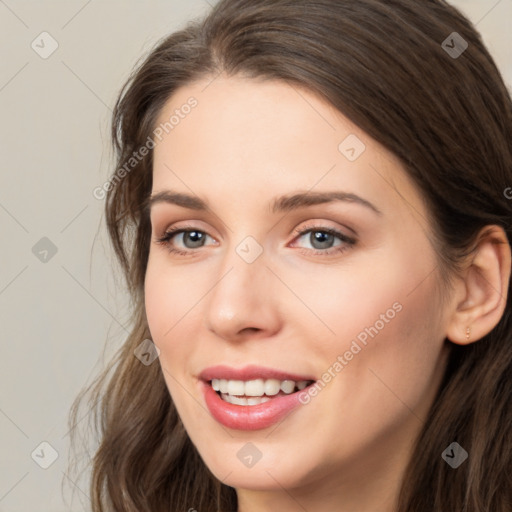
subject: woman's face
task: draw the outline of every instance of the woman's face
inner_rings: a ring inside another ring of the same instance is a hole
[[[328,104],[310,92],[279,82],[220,76],[183,87],[174,94],[161,113],[157,124],[168,123],[155,140],[151,219],[152,237],[145,284],[147,318],[167,386],[190,438],[210,470],[221,481],[240,490],[290,490],[323,489],[324,496],[348,485],[369,486],[370,474],[381,473],[383,483],[396,483],[438,388],[446,363],[445,335],[448,319],[440,303],[439,270],[425,204],[397,159]],[[171,230],[179,230],[165,243],[157,243]],[[172,201],[172,194],[180,194],[182,201]]]

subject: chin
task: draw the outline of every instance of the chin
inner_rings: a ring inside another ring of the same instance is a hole
[[[297,454],[297,458],[286,456],[270,454],[271,447],[263,447],[263,443],[259,444],[261,451],[268,453],[266,458],[264,454],[262,458],[249,467],[239,460],[237,453],[252,443],[244,442],[237,439],[236,448],[232,446],[227,449],[223,448],[217,453],[203,459],[208,468],[217,479],[224,484],[239,489],[244,489],[258,491],[282,491],[283,488],[290,489],[302,486],[313,479],[311,476],[316,465],[312,465],[308,470],[304,463],[304,458]],[[234,457],[226,457],[226,454],[232,452]],[[289,453],[288,449],[284,449],[284,454]],[[243,454],[239,457],[243,460]],[[295,449],[291,450],[296,453]]]

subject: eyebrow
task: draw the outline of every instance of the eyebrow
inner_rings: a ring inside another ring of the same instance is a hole
[[[312,192],[307,192],[281,196],[274,199],[271,209],[272,213],[289,212],[300,208],[337,201],[347,202],[359,204],[371,210],[378,215],[382,215],[382,213],[375,205],[363,198],[353,193],[341,191],[319,192]],[[148,208],[150,209],[156,204],[161,203],[174,204],[189,209],[199,211],[206,211],[210,209],[207,203],[200,198],[196,196],[165,190],[149,197]]]

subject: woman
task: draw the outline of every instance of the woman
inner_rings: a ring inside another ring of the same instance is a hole
[[[510,272],[511,203],[506,192],[512,181],[512,102],[502,78],[476,30],[460,12],[443,1],[371,0],[221,0],[204,21],[193,23],[162,41],[136,70],[121,93],[115,109],[112,132],[119,163],[105,191],[108,229],[133,299],[134,327],[112,366],[97,382],[91,404],[102,398],[97,414],[101,442],[93,460],[91,491],[94,511],[252,511],[273,510],[416,512],[433,511],[504,512],[512,509],[511,461],[512,379]]]

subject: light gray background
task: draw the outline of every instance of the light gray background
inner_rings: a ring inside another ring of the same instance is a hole
[[[109,144],[109,120],[116,95],[138,59],[147,53],[158,39],[208,11],[215,0],[152,0],[147,2],[130,0],[48,1],[0,0],[0,130],[1,152],[0,195],[0,323],[2,335],[0,377],[0,512],[51,512],[87,510],[89,500],[86,480],[70,480],[65,476],[70,448],[67,421],[70,404],[81,388],[95,376],[109,357],[123,342],[129,320],[127,298],[115,277],[103,222],[104,202],[93,197],[93,189],[106,181],[113,165]],[[510,34],[512,0],[454,0],[477,26],[510,87],[512,83],[512,38]],[[50,238],[58,252],[44,263],[31,250],[42,237]],[[50,40],[37,37],[45,30],[58,42],[58,49],[45,60],[30,47],[34,39],[40,53],[50,48]],[[49,460],[50,450],[39,445],[46,440],[59,454],[49,469],[43,469],[30,457],[35,449],[40,461]],[[61,490],[62,481],[68,489],[65,503]]]

